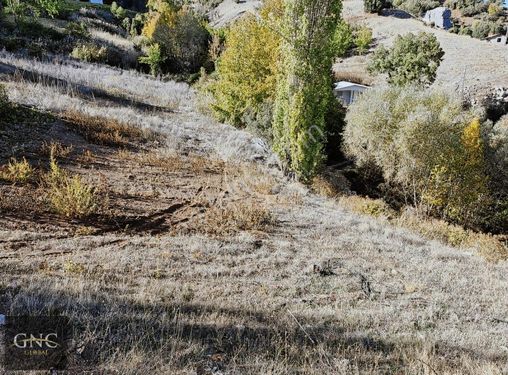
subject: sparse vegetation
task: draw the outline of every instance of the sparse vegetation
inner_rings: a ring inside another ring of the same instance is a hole
[[[106,145],[118,147],[124,147],[128,146],[130,142],[135,141],[146,142],[155,139],[155,135],[150,132],[146,132],[133,126],[125,124],[117,120],[96,116],[88,116],[76,111],[67,111],[62,116],[76,132],[80,133],[90,142],[102,145]]]
[[[10,105],[8,96],[6,90],[4,86],[0,84],[0,115],[3,116],[6,114],[9,109]]]

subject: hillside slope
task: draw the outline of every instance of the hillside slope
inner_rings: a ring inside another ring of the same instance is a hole
[[[0,129],[1,164],[6,163],[11,155],[24,156],[43,170],[49,158],[41,151],[45,142],[57,142],[70,150],[59,158],[60,165],[108,193],[108,211],[88,221],[62,219],[42,204],[40,186],[0,184],[0,314],[56,312],[69,316],[75,328],[69,366],[73,371],[94,370],[100,373],[207,374],[418,374],[487,374],[502,374],[508,360],[508,263],[490,264],[471,250],[453,249],[377,220],[348,212],[335,201],[313,195],[301,185],[287,180],[275,167],[275,158],[261,141],[244,132],[217,123],[196,110],[195,94],[187,85],[161,81],[136,73],[81,63],[40,63],[1,53],[0,63],[45,76],[37,82],[4,78],[11,101],[55,117],[33,122],[20,117]],[[127,138],[116,144],[102,145],[80,127],[92,116],[119,121],[155,134],[145,140]],[[54,85],[49,77],[66,81],[68,85]]]
[[[452,91],[465,89],[473,93],[496,87],[508,87],[508,46],[501,46],[488,43],[484,41],[465,36],[453,34],[439,29],[428,27],[418,20],[405,16],[403,12],[385,11],[381,16],[364,13],[362,0],[344,0],[343,17],[354,24],[364,24],[373,29],[373,35],[377,44],[391,45],[397,35],[412,32],[426,32],[434,34],[439,41],[445,53],[444,59],[439,68],[435,85],[441,85]],[[335,70],[365,72],[366,57],[353,57],[335,65]]]

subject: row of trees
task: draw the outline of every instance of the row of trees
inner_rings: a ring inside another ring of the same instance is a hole
[[[368,169],[382,175],[389,194],[403,204],[411,204],[452,221],[499,230],[505,227],[508,214],[503,214],[507,195],[494,182],[501,173],[495,166],[507,161],[508,132],[497,124],[490,124],[480,111],[469,108],[459,96],[428,87],[434,82],[444,53],[435,36],[427,33],[409,34],[397,37],[392,48],[379,47],[370,60],[369,71],[386,75],[389,86],[370,90],[349,108],[342,137],[343,151],[363,169]],[[217,63],[217,76],[207,88],[213,95],[212,108],[219,118],[240,126],[245,126],[246,116],[267,122],[262,126],[272,139],[274,149],[288,168],[296,172],[301,180],[308,181],[318,172],[325,158],[324,150],[330,135],[340,133],[341,119],[337,103],[331,91],[331,69],[334,58],[350,50],[349,26],[340,20],[340,1],[269,0],[258,17],[248,16],[234,25],[226,36],[226,49]],[[508,187],[508,180],[500,185]],[[252,116],[252,111],[263,116]]]
[[[216,72],[206,84],[206,91],[212,94],[211,108],[219,120],[231,123],[236,126],[249,128],[268,139],[288,169],[294,170],[302,180],[308,181],[316,174],[326,157],[325,149],[331,140],[338,135],[343,125],[343,117],[332,91],[332,63],[336,57],[352,53],[365,53],[372,41],[372,31],[365,27],[352,27],[340,19],[341,1],[266,0],[258,16],[247,15],[233,25],[225,34],[225,50],[216,63]]]
[[[473,108],[457,93],[427,88],[435,79],[437,70],[444,54],[435,37],[429,34],[409,35],[397,37],[392,49],[380,47],[373,56],[370,66],[371,71],[386,73],[390,86],[370,90],[359,98],[348,110],[343,138],[345,154],[354,160],[359,167],[382,175],[389,194],[405,204],[413,204],[422,210],[468,226],[501,232],[508,228],[508,177],[504,171],[508,170],[508,116],[495,123],[489,121],[484,110],[480,107]]]

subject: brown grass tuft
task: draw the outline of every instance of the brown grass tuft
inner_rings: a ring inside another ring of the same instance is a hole
[[[252,201],[245,202],[241,201],[236,201],[227,203],[223,205],[215,205],[207,209],[203,216],[194,221],[191,230],[201,233],[218,236],[222,236],[229,235],[238,231],[263,231],[270,225],[274,223],[274,219],[271,213],[264,207]]]
[[[40,148],[40,152],[45,156],[49,158],[53,152],[53,156],[58,159],[63,158],[67,158],[72,153],[73,149],[72,145],[67,146],[58,141],[53,141],[49,142],[44,140]]]
[[[348,71],[336,71],[335,70],[334,75],[336,81],[347,81],[359,84],[368,86],[372,85],[373,81],[373,80],[369,75],[356,72]]]
[[[71,125],[73,129],[83,136],[89,142],[101,145],[117,147],[126,147],[133,143],[144,143],[155,140],[156,136],[154,133],[140,129],[113,119],[96,116],[89,116],[77,111],[67,111],[61,117]]]

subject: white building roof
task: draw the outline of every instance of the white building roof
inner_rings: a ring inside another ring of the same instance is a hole
[[[350,82],[346,81],[342,81],[335,83],[335,90],[346,90],[356,88],[368,88],[368,86],[363,85]]]

